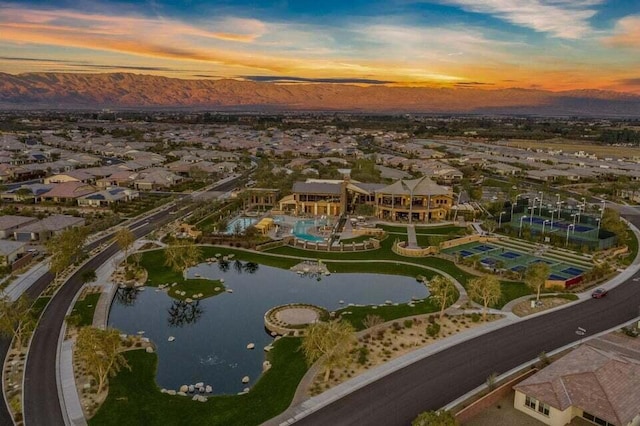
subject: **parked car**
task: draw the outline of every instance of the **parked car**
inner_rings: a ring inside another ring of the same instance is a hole
[[[594,290],[591,295],[592,297],[598,299],[603,297],[607,295],[608,291],[606,289],[602,288],[597,288],[599,289]]]

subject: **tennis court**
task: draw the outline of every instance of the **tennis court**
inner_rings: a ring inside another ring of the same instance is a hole
[[[540,263],[544,263],[550,266],[551,272],[549,279],[552,280],[565,281],[570,280],[583,274],[586,268],[582,267],[578,267],[569,261],[551,258],[547,258],[513,248],[504,246],[499,243],[493,244],[474,242],[442,250],[444,253],[464,258],[468,258],[472,256],[477,256],[480,263],[484,268],[496,270],[510,270],[519,273],[523,273],[529,265]]]

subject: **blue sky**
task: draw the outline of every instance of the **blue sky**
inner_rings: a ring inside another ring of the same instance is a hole
[[[314,81],[363,84],[367,83],[451,87],[476,85],[485,88],[510,86],[564,90],[588,88],[640,92],[640,2],[636,0],[451,0],[427,1],[396,0],[310,1],[204,1],[200,0],[102,1],[37,1],[0,3],[0,33],[4,36],[0,51],[0,71],[12,73],[52,71],[59,72],[138,72],[184,78],[251,78],[255,80],[306,83]]]

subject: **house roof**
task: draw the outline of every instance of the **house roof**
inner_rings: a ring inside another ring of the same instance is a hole
[[[564,410],[571,406],[580,408],[611,423],[618,424],[627,424],[640,413],[640,342],[623,336],[610,334],[601,337],[579,347],[570,353],[514,387],[518,391],[535,398],[559,410]]]
[[[426,176],[417,179],[409,180],[399,180],[390,185],[387,186],[376,191],[378,193],[396,195],[409,195],[413,194],[414,196],[439,195],[451,195],[451,190],[443,186],[437,184],[427,177]]]
[[[7,256],[13,253],[26,245],[28,243],[22,242],[13,241],[5,240],[0,240],[0,256]]]
[[[293,188],[293,192],[297,193],[316,194],[322,194],[341,195],[341,183],[327,182],[307,182],[298,182],[294,183]]]
[[[16,230],[15,233],[24,233],[39,232],[47,230],[52,231],[56,231],[63,230],[70,227],[84,225],[85,219],[67,215],[52,215],[37,222],[26,225]]]
[[[20,216],[10,215],[0,216],[0,230],[4,230],[16,227],[25,224],[37,221],[37,219],[33,217]]]
[[[49,191],[42,195],[47,198],[76,198],[95,192],[96,190],[93,186],[80,182],[65,182],[63,183],[55,184],[53,188]]]

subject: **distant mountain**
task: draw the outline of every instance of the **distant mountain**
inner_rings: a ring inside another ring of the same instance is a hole
[[[187,80],[155,76],[120,73],[97,74],[35,73],[16,75],[0,73],[0,108],[98,109],[103,108],[178,108],[260,110],[328,110],[382,112],[460,113],[616,116],[640,116],[640,96],[609,91],[581,90],[558,92],[514,88],[493,90],[470,88],[439,88],[371,86],[366,87],[342,84],[279,84],[232,80]]]

